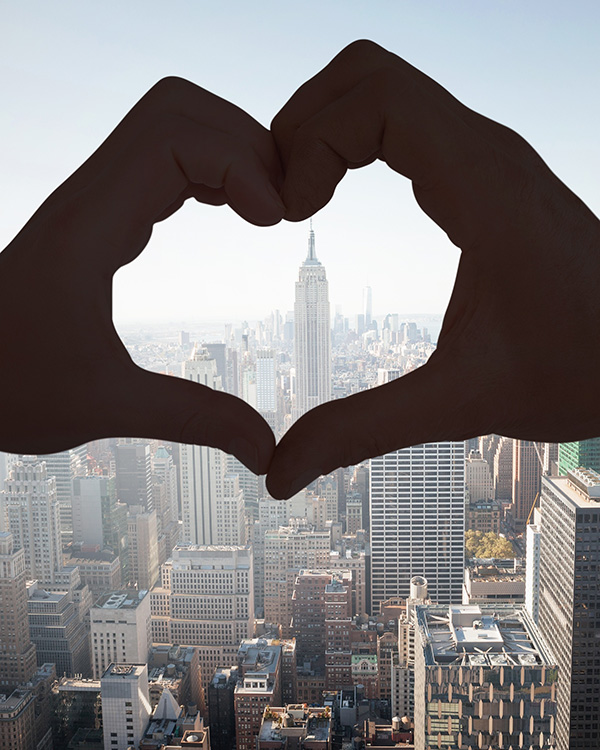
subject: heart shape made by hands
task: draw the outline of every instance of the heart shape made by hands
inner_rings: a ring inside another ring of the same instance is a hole
[[[268,472],[267,485],[273,497],[288,497],[322,473],[412,444],[495,433],[526,439],[554,442],[588,438],[600,433],[596,383],[600,354],[594,342],[600,319],[599,222],[586,206],[556,178],[529,144],[511,130],[467,108],[431,79],[379,45],[362,41],[352,44],[294,94],[267,130],[236,106],[182,79],[164,79],[140,100],[97,151],[45,202],[0,256],[0,314],[5,322],[0,386],[3,408],[0,449],[23,453],[50,453],[100,437],[133,435],[214,446],[234,454],[256,473]],[[295,423],[276,447],[272,431],[256,411],[236,397],[191,382],[144,371],[133,363],[113,327],[111,305],[112,279],[116,270],[136,257],[147,243],[154,223],[170,216],[189,197],[215,205],[226,204],[257,226],[305,219],[326,205],[347,169],[360,167],[377,159],[411,180],[417,202],[463,252],[436,351],[426,365],[389,384],[317,407]]]

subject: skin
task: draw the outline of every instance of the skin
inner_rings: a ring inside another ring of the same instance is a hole
[[[526,439],[552,442],[591,438],[600,432],[600,400],[597,395],[600,348],[595,345],[599,322],[600,222],[558,179],[517,133],[468,109],[435,82],[380,46],[363,41],[352,44],[294,94],[273,121],[271,133],[237,107],[184,80],[164,79],[145,95],[87,162],[49,197],[0,257],[0,317],[4,324],[1,393],[0,450],[23,453],[53,453],[103,436],[140,436],[215,446],[233,454],[256,473],[268,472],[267,485],[274,498],[289,497],[322,473],[413,444],[495,433]],[[216,205],[227,204],[254,225],[303,220],[327,204],[347,169],[363,167],[377,158],[412,181],[416,201],[462,251],[455,285],[435,353],[426,365],[390,384],[317,407],[294,424],[277,447],[267,423],[238,398],[184,380],[146,372],[132,362],[112,324],[111,298],[113,273],[144,250],[154,223],[168,217],[189,198]]]
[[[272,130],[282,159],[285,176],[282,192],[287,220],[300,221],[326,206],[346,171],[381,159],[392,169],[411,180],[417,203],[462,251],[456,281],[435,352],[426,365],[389,384],[319,406],[297,421],[279,443],[266,482],[274,498],[289,497],[320,474],[401,448],[430,441],[457,440],[493,433],[530,440],[558,442],[591,438],[600,433],[600,400],[598,396],[600,301],[596,286],[600,277],[600,223],[587,207],[553,174],[532,147],[515,132],[467,108],[435,82],[397,56],[371,42],[359,41],[346,48],[292,96],[272,122]]]
[[[0,450],[23,453],[53,453],[99,437],[140,436],[213,446],[232,453],[256,473],[266,473],[276,442],[268,425],[252,408],[236,397],[181,379],[149,373],[134,364],[113,327],[111,303],[113,274],[139,255],[150,238],[153,224],[170,216],[188,198],[215,205],[228,204],[245,219],[258,226],[279,223],[285,210],[276,190],[282,178],[279,158],[269,131],[232,104],[182,79],[171,78],[160,81],[143,97],[93,155],[49,197],[0,256],[0,320],[4,321],[2,340],[4,366],[0,373],[1,414]]]

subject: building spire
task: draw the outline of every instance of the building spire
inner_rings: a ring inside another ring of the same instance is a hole
[[[308,254],[306,259],[303,265],[321,265],[316,256],[315,243],[315,235],[312,224],[312,219],[311,217],[310,222],[308,246]]]

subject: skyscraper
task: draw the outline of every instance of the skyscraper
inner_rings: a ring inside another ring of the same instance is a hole
[[[0,500],[8,519],[8,530],[12,533],[15,549],[22,548],[25,554],[25,564],[28,577],[46,583],[54,583],[56,573],[62,566],[62,551],[60,537],[59,507],[54,476],[48,477],[45,461],[39,461],[36,456],[24,456],[22,461],[16,461],[11,468]]]
[[[102,719],[103,725],[104,747],[113,750],[125,750],[132,746],[137,747],[141,741],[152,711],[149,697],[148,682],[148,668],[146,664],[118,664],[112,663],[101,678]]]
[[[541,537],[539,563],[539,630],[554,650],[559,670],[559,685],[557,698],[556,741],[557,750],[575,750],[596,747],[600,745],[600,694],[596,688],[600,680],[600,641],[598,634],[600,603],[597,598],[600,557],[600,475],[595,472],[576,469],[565,477],[542,477],[541,508]]]
[[[293,416],[295,420],[311,409],[331,399],[331,344],[329,296],[325,268],[317,258],[315,250],[315,236],[311,222],[307,257],[299,270],[299,279],[296,283],[294,314],[294,350],[296,374],[296,389]]]
[[[372,290],[371,286],[365,286],[363,290],[363,305],[364,325],[367,330],[371,327],[372,317]]]
[[[182,542],[200,545],[230,545],[243,544],[246,538],[244,516],[244,496],[240,489],[237,475],[228,473],[226,456],[222,451],[204,446],[181,444],[180,449],[180,461],[183,529]],[[183,374],[186,379],[218,390],[222,390],[222,382],[217,373],[217,365],[204,348],[196,347],[190,360],[184,363]]]
[[[600,473],[600,437],[586,440],[559,444],[559,474],[565,476],[568,470],[580,468],[591,469]]]
[[[381,602],[394,597],[408,598],[410,591],[410,581],[413,576],[426,576],[431,599],[441,604],[461,603],[464,560],[465,469],[464,442],[438,442],[409,447],[370,460],[371,563],[372,599],[373,614],[378,614]]]
[[[2,604],[2,616],[0,620],[0,692],[7,693],[7,687],[14,688],[19,684],[29,681],[36,668],[36,649],[30,638],[27,616],[27,598],[25,556],[23,548],[15,549],[12,534],[8,532],[0,532],[0,600]]]
[[[543,459],[540,449],[540,444],[530,441],[514,439],[513,444],[513,521],[516,529],[524,532],[526,523],[541,486],[540,482],[543,468]]]

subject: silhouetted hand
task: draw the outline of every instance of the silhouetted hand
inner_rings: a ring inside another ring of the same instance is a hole
[[[134,364],[113,327],[111,305],[113,274],[138,256],[150,238],[153,224],[171,215],[189,196],[213,205],[227,204],[254,225],[270,225],[281,221],[284,209],[276,190],[281,180],[280,161],[269,131],[232,104],[182,79],[170,78],[160,82],[143,97],[96,152],[53,193],[0,256],[0,319],[2,323],[2,365],[0,369],[0,450],[25,453],[53,453],[95,438],[111,436],[136,436],[210,445],[234,454],[255,472],[265,473],[274,449],[274,437],[266,422],[251,407],[235,397],[182,379],[147,372]]]
[[[356,42],[341,52],[327,67],[299,89],[273,120],[272,130],[284,164],[285,180],[282,192],[288,220],[299,221],[315,213],[328,202],[346,170],[380,159],[411,180],[418,203],[462,251],[457,277],[436,350],[426,365],[387,385],[317,407],[295,423],[278,445],[268,476],[268,489],[274,497],[288,497],[322,473],[414,444],[494,433],[525,439],[554,442],[588,438],[600,434],[600,344],[600,224],[594,215],[548,168],[535,151],[515,132],[468,109],[438,84],[396,56],[370,42]]]

